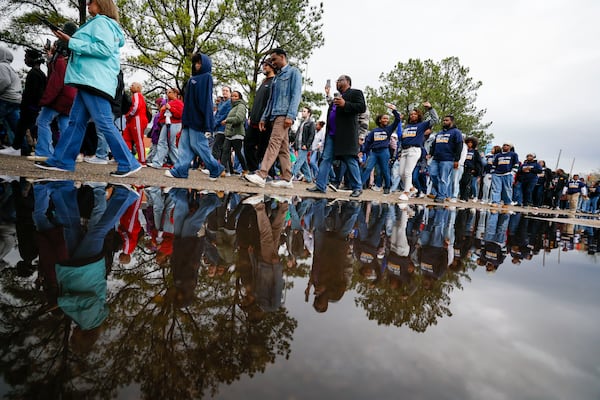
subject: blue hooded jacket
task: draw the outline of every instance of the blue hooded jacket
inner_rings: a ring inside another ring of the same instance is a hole
[[[71,56],[67,66],[65,77],[65,84],[96,93],[110,99],[115,97],[117,86],[117,79],[120,69],[120,49],[125,43],[124,34],[116,21],[104,15],[96,15],[79,28],[71,38],[68,45],[71,52]]]
[[[215,125],[213,111],[213,101],[212,96],[213,90],[212,63],[211,59],[205,54],[200,54],[201,58],[201,67],[199,71],[195,71],[192,67],[193,74],[186,84],[184,94],[184,108],[182,116],[182,124],[184,128],[188,127],[201,132],[212,132]]]
[[[103,321],[107,318],[109,311],[106,301],[107,282],[105,277],[106,271],[106,263],[104,257],[101,258],[91,263],[81,266],[76,267],[70,266],[64,266],[60,264],[55,265],[56,276],[61,295],[58,298],[58,304],[62,311],[80,326],[82,330],[91,330],[101,325]]]

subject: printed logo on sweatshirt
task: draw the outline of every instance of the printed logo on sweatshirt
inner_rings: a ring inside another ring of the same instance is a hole
[[[402,138],[407,138],[416,137],[417,133],[417,128],[416,126],[414,127],[410,127],[405,129],[402,133]]]
[[[451,135],[443,133],[445,134],[438,134],[436,137],[436,144],[439,143],[449,143],[450,136]]]

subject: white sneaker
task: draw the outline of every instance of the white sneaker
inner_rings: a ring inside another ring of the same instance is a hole
[[[260,204],[260,203],[264,202],[264,195],[262,194],[258,195],[255,195],[247,198],[242,201],[243,204],[254,205]]]
[[[282,179],[280,180],[275,180],[271,181],[271,186],[285,188],[293,188],[293,184],[291,180],[289,181],[287,181]]]
[[[271,198],[281,203],[287,202],[287,203],[291,204],[292,200],[291,197],[282,196],[278,195],[270,195]]]
[[[407,201],[409,200],[408,196],[404,193],[403,193],[399,196],[399,200],[403,201]]]
[[[165,170],[164,175],[167,177],[171,178],[175,178],[171,173],[171,171],[169,170]]]
[[[108,164],[108,160],[99,158],[100,157],[93,156],[85,157],[84,156],[83,161],[91,164],[106,165]]]
[[[4,155],[15,156],[21,156],[21,150],[19,149],[15,149],[11,146],[7,146],[6,148],[2,149],[0,149],[0,154]]]
[[[201,172],[207,175],[210,175],[210,171],[207,169],[200,169]]]
[[[421,192],[418,196],[418,198],[425,198],[426,196],[427,195],[423,192]]]
[[[249,182],[254,184],[259,187],[264,188],[265,184],[265,179],[256,174],[249,174],[244,176],[244,178]]]
[[[457,199],[456,198],[452,198],[448,201],[451,203],[457,203]]]
[[[381,187],[379,187],[375,185],[374,184],[371,188],[371,190],[378,192],[380,192],[382,190]]]
[[[83,154],[79,153],[81,154],[77,154],[79,155],[77,156],[75,161],[78,162],[82,162],[84,161],[84,157]]]

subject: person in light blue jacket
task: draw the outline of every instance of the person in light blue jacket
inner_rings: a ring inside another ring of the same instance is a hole
[[[65,77],[65,83],[78,89],[69,117],[69,126],[61,135],[53,156],[44,161],[35,162],[37,167],[48,170],[63,171],[74,171],[76,159],[78,155],[87,125],[90,119],[94,122],[98,132],[104,135],[115,159],[118,164],[117,169],[111,176],[124,177],[138,171],[141,166],[128,149],[123,138],[114,124],[111,103],[116,97],[117,84],[120,67],[120,49],[125,43],[124,35],[118,23],[118,9],[112,0],[90,0],[87,7],[91,18],[71,36],[59,30],[53,32],[59,39],[67,43],[71,54]]]

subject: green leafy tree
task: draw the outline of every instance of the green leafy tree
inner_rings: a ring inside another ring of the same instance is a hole
[[[366,94],[368,105],[373,115],[385,112],[384,102],[394,103],[405,117],[412,108],[419,107],[425,101],[430,101],[440,115],[451,114],[455,116],[457,126],[466,135],[476,136],[480,141],[480,148],[490,141],[494,136],[487,131],[492,123],[483,121],[487,109],[478,109],[476,105],[477,95],[477,90],[482,86],[482,82],[474,80],[469,74],[469,68],[461,65],[457,57],[450,57],[437,62],[430,60],[409,59],[406,63],[399,62],[391,72],[380,74],[381,87],[377,88],[366,87]]]
[[[1,41],[14,46],[20,46],[40,49],[45,43],[46,39],[55,40],[56,38],[46,26],[39,21],[38,17],[43,16],[53,23],[59,26],[68,21],[76,22],[80,25],[85,22],[87,9],[85,0],[69,1],[35,0],[0,0],[0,8],[4,11],[0,17],[0,35]]]
[[[301,68],[315,50],[324,44],[322,29],[323,2],[317,5],[310,5],[309,0],[292,0],[285,2],[274,0],[261,0],[249,1],[235,0],[235,7],[238,13],[234,22],[235,29],[231,32],[227,46],[218,55],[219,61],[232,67],[216,74],[221,81],[240,84],[252,103],[255,92],[260,80],[260,64],[269,50],[275,47],[281,47],[285,49],[292,64]]]
[[[145,71],[152,85],[145,85],[147,92],[155,88],[165,88],[171,86],[182,88],[191,70],[190,60],[192,55],[199,51],[211,56],[224,46],[226,38],[223,34],[223,26],[227,25],[227,17],[233,13],[232,0],[190,0],[182,2],[169,0],[119,0],[117,3],[120,10],[120,24],[130,40],[133,49],[126,57],[126,65],[130,71]],[[213,71],[219,70],[213,66]]]

